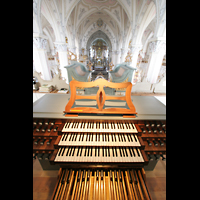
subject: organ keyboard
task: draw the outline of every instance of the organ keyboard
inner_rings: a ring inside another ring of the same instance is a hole
[[[35,110],[33,124],[33,159],[37,158],[44,169],[59,169],[58,179],[52,196],[52,200],[57,199],[121,199],[152,199],[147,187],[144,168],[152,171],[159,159],[165,160],[166,148],[166,127],[165,114],[153,115],[155,108],[145,108],[153,112],[141,115],[142,110],[137,109],[138,113],[136,117],[128,118],[105,116],[82,116],[75,118],[63,116],[64,101],[60,103],[65,95],[57,95],[55,94],[51,96],[47,95],[41,98],[51,98],[50,105],[54,104],[57,110],[50,110],[47,112],[43,109],[46,105],[42,102],[35,104]],[[138,104],[142,101],[145,105],[149,105],[153,97],[147,99],[143,96],[133,100]],[[159,107],[158,100],[155,105]]]
[[[58,145],[61,146],[86,146],[90,145],[97,146],[141,146],[138,138],[136,134],[116,133],[71,133],[64,133],[62,136]]]
[[[135,147],[99,147],[94,146],[96,147],[60,147],[57,154],[55,160],[54,158],[54,162],[62,162],[75,163],[79,163],[83,162],[90,163],[117,163],[133,163],[142,162],[143,164],[144,160],[143,157],[139,148]]]
[[[110,133],[108,132],[122,133],[120,132],[129,133],[137,133],[137,129],[136,129],[134,124],[133,123],[125,122],[116,122],[116,123],[108,121],[106,122],[92,122],[88,121],[84,122],[80,122],[76,121],[72,122],[68,121],[70,122],[65,123],[64,128],[63,126],[62,132],[88,132],[96,132],[100,133],[105,132]]]

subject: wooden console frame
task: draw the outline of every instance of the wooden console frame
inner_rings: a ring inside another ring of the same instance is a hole
[[[131,97],[132,82],[120,83],[116,83],[110,82],[104,79],[97,79],[97,80],[90,82],[81,82],[74,80],[71,81],[70,84],[71,95],[69,101],[65,107],[65,111],[64,112],[65,114],[72,113],[91,113],[112,114],[131,114],[130,118],[131,117],[135,117],[135,114],[137,114],[135,107],[132,102]],[[71,108],[76,100],[78,100],[79,99],[85,99],[96,100],[97,102],[98,108],[84,107],[77,107]],[[103,109],[104,104],[106,100],[121,100],[126,101],[127,105],[128,105],[129,109],[125,108],[107,108]],[[106,95],[104,90],[103,87],[118,88],[126,88],[126,93],[124,97],[112,96]],[[96,95],[92,96],[85,96],[77,95],[76,92],[76,87],[82,87],[86,88],[99,87],[99,90],[98,90]]]

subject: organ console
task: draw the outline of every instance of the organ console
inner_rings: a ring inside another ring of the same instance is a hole
[[[137,199],[152,199],[146,181],[145,170],[153,170],[159,159],[166,160],[166,129],[165,106],[153,97],[137,96],[130,96],[131,106],[134,102],[135,114],[124,118],[122,112],[119,114],[110,113],[102,115],[102,113],[97,114],[93,113],[81,113],[71,116],[70,113],[63,112],[63,108],[70,108],[65,105],[69,98],[69,94],[55,94],[53,95],[47,94],[34,103],[33,111],[33,159],[37,158],[44,169],[59,169],[57,182],[52,196],[52,200],[57,199]],[[101,111],[107,109],[102,107]]]

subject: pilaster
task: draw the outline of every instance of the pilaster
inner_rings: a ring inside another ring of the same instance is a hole
[[[137,66],[137,63],[139,52],[142,48],[142,45],[132,45],[130,48],[130,52],[132,56],[132,60],[130,65],[134,68],[138,67]],[[133,83],[134,76],[135,72],[135,69],[133,72],[132,78],[133,77],[132,81],[131,82]]]
[[[166,51],[166,40],[153,40],[155,41],[150,41],[149,46],[149,53],[150,51],[149,60],[147,71],[147,80],[151,83],[156,83],[160,69],[162,65],[162,61]]]
[[[121,62],[125,62],[125,58],[127,54],[128,50],[127,48],[121,48],[121,58],[120,62],[123,63]]]
[[[50,70],[48,64],[47,53],[46,49],[47,45],[47,41],[46,37],[39,37],[36,35],[34,35],[33,38],[33,57],[35,69],[37,72],[41,72],[43,76],[44,80],[50,80],[52,78],[50,72]]]
[[[66,79],[66,83],[69,84],[67,71],[64,67],[68,65],[68,60],[67,49],[67,45],[66,43],[54,42],[55,48],[58,53],[60,64],[61,76]]]

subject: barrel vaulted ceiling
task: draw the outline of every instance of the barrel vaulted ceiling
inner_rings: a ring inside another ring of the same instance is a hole
[[[132,45],[136,44],[143,45],[143,49],[147,50],[148,40],[153,37],[161,37],[165,36],[165,24],[166,0],[87,0],[33,0],[33,32],[47,36],[50,49],[53,49],[54,42],[64,42],[66,36],[68,39],[68,47],[76,47],[77,49],[86,48],[88,41],[95,32],[102,31],[109,39],[113,50],[117,50],[128,47],[130,40],[132,40]],[[97,21],[100,19],[103,23],[98,25]]]

